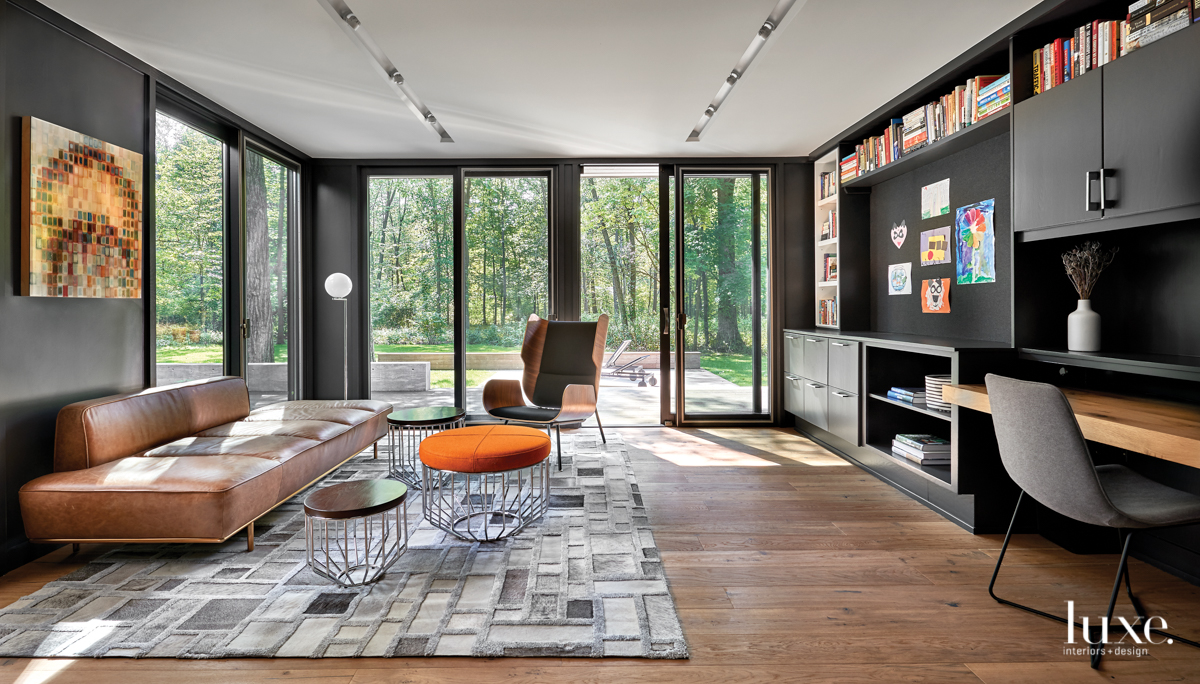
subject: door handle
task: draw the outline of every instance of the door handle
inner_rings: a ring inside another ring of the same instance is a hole
[[[808,387],[815,388],[821,388],[824,386],[818,383],[806,383]]]
[[[843,347],[849,347],[850,345],[849,343],[833,342],[830,343],[834,346]]]
[[[1115,169],[1102,168],[1099,173],[1100,187],[1100,206],[1106,209],[1116,207],[1116,200],[1109,200],[1107,197],[1107,192],[1106,188],[1107,184],[1105,179],[1114,177],[1116,173]]]
[[[669,325],[669,307],[662,307],[662,324],[663,326],[661,335],[665,336],[670,336]]]
[[[815,338],[806,338],[806,341],[809,342],[815,343],[820,342],[820,340]]]
[[[1085,174],[1085,211],[1097,211],[1101,209],[1101,203],[1097,202],[1092,199],[1092,184],[1097,181],[1101,181],[1101,192],[1103,195],[1103,184],[1100,171],[1087,171]]]
[[[853,395],[846,393],[836,391],[832,393],[838,397],[845,398],[849,398],[853,396]]]

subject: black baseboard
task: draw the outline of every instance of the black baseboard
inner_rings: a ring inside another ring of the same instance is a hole
[[[0,574],[6,574],[18,568],[60,548],[63,545],[35,544],[31,543],[27,538],[22,536],[9,539],[0,544]]]

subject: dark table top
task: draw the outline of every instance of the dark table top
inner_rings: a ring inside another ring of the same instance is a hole
[[[406,499],[408,489],[406,485],[392,480],[359,480],[340,483],[321,489],[309,495],[304,502],[306,515],[332,519],[341,519],[362,517],[382,512],[395,507]]]
[[[389,414],[387,419],[390,424],[401,426],[414,426],[442,424],[463,418],[466,414],[466,409],[448,406],[431,406],[397,410]]]

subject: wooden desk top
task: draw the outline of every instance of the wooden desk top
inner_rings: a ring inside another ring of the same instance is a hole
[[[1063,389],[1086,439],[1193,467],[1200,468],[1200,406],[1070,389]],[[985,385],[948,385],[943,388],[943,400],[963,407],[990,413],[990,404]]]

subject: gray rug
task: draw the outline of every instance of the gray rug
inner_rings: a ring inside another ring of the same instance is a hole
[[[594,430],[563,438],[564,471],[552,473],[551,510],[543,520],[502,543],[465,543],[432,527],[421,518],[419,491],[409,493],[410,547],[381,582],[359,590],[342,589],[308,571],[305,558],[302,493],[259,521],[256,550],[248,554],[241,534],[222,545],[130,545],[114,548],[94,561],[0,611],[0,656],[172,657],[177,658],[411,656],[543,656],[687,658],[687,646],[623,441],[615,431],[603,446]],[[386,477],[386,459],[373,460],[367,450],[316,485]]]

